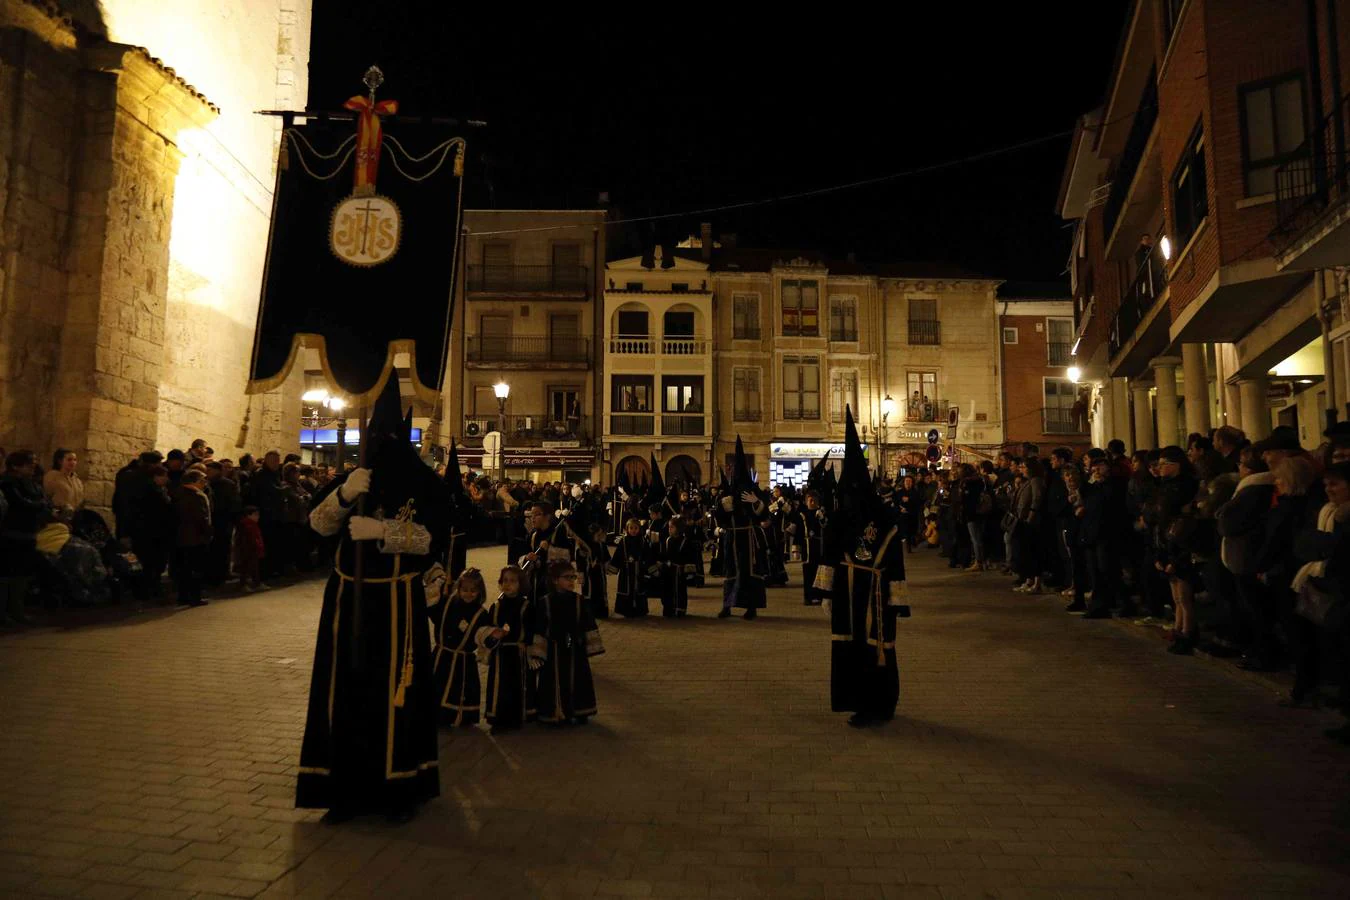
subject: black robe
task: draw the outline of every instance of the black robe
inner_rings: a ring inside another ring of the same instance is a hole
[[[417,475],[397,478],[397,486],[373,491],[367,502],[367,515],[407,522],[391,526],[385,541],[365,541],[362,597],[359,605],[360,640],[352,641],[351,624],[357,613],[354,585],[356,547],[347,530],[347,520],[356,508],[342,503],[338,490],[346,475],[333,480],[329,493],[311,512],[311,524],[320,534],[340,536],[335,564],[327,583],[320,617],[296,793],[297,808],[343,807],[355,811],[376,811],[413,805],[439,795],[436,705],[423,577],[438,566],[448,530],[443,482],[427,469],[425,480]]]
[[[471,726],[479,722],[481,703],[481,684],[475,653],[478,646],[477,634],[483,624],[485,610],[481,600],[465,602],[452,597],[433,608],[429,614],[434,627],[433,666],[440,724],[448,727]]]
[[[803,507],[794,513],[795,537],[800,542],[802,567],[804,605],[820,605],[827,594],[814,586],[817,572],[824,559],[824,543],[823,514],[822,510]]]
[[[483,711],[486,721],[493,726],[514,727],[535,718],[534,672],[529,671],[527,653],[533,639],[533,607],[527,597],[501,595],[485,617],[480,642],[488,652],[488,669]],[[511,630],[498,641],[487,637],[491,629],[507,626]]]
[[[644,535],[632,536],[625,534],[617,541],[610,565],[617,575],[614,613],[627,617],[647,616],[649,610],[645,571],[647,563],[647,542]]]
[[[733,608],[760,609],[767,607],[766,585],[770,572],[770,550],[766,533],[755,521],[738,511],[728,513],[719,509],[717,516],[718,523],[723,530],[721,537],[721,552],[724,577],[732,583],[724,586],[724,596],[730,596]]]
[[[536,704],[539,721],[557,723],[594,715],[597,710],[596,695],[589,657],[603,653],[604,649],[596,623],[581,595],[573,592],[554,592],[543,596],[534,606],[534,631],[530,655],[544,661],[538,672]]]
[[[903,538],[898,527],[880,519],[865,526],[858,541],[845,552],[842,562],[834,567],[831,603],[832,656],[831,675],[831,705],[834,712],[847,711],[882,720],[892,718],[899,698],[899,678],[895,651],[896,617],[908,614],[908,608],[896,603],[904,582]]]
[[[687,535],[674,536],[667,534],[662,541],[659,557],[660,563],[660,572],[657,578],[657,586],[663,609],[663,617],[685,616],[688,608],[688,585],[697,575],[695,563],[697,543]]]

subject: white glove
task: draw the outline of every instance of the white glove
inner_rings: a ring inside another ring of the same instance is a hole
[[[535,657],[531,657],[528,663],[530,670],[537,670],[542,667],[543,663],[542,659]]]
[[[352,539],[358,541],[383,539],[385,534],[384,520],[366,516],[352,516],[349,520],[349,532]]]
[[[369,469],[363,468],[357,468],[350,473],[346,480],[339,488],[340,499],[347,503],[353,502],[360,496],[369,492],[371,480],[371,473]]]
[[[759,498],[755,493],[747,490],[742,492],[740,495],[740,499],[745,503],[753,505],[759,502]]]
[[[721,499],[721,504],[724,511],[729,512],[733,511],[734,507],[734,498],[727,496]]]
[[[572,512],[571,509],[564,509],[559,511],[558,515],[562,518],[565,518],[570,516]]]
[[[582,495],[582,490],[580,486],[574,485],[571,489],[570,494],[573,499],[580,499]]]

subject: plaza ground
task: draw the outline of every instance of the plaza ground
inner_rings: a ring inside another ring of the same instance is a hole
[[[0,893],[6,896],[143,897],[578,896],[813,897],[1350,896],[1350,751],[1322,737],[1335,713],[1278,709],[1275,688],[1219,661],[1169,656],[1143,628],[1066,616],[1059,597],[1016,595],[1002,575],[956,573],[926,550],[910,560],[911,619],[902,622],[900,716],[886,727],[856,732],[828,708],[828,627],[822,611],[801,606],[800,584],[770,592],[769,609],[755,622],[714,619],[721,602],[717,583],[693,594],[690,619],[603,622],[607,654],[594,660],[601,713],[588,726],[491,736],[479,729],[441,734],[442,797],[407,826],[366,818],[333,828],[291,805],[321,590],[316,580],[255,596],[219,599],[204,609],[148,613],[72,629],[45,628],[0,637]],[[495,573],[505,554],[497,548],[475,551],[470,563]]]

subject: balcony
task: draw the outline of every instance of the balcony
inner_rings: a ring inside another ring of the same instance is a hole
[[[590,362],[590,338],[562,336],[536,336],[506,337],[471,335],[466,340],[466,363],[470,366],[490,365],[507,368],[530,368],[542,366],[562,368],[586,368]]]
[[[639,436],[654,435],[655,431],[655,415],[651,413],[620,413],[622,414],[610,414],[609,433],[613,435],[635,435]]]
[[[1151,70],[1147,77],[1145,86],[1128,136],[1116,166],[1107,200],[1103,208],[1104,230],[1109,244],[1120,220],[1120,216],[1127,203],[1141,165],[1144,160],[1158,115],[1156,70]]]
[[[746,422],[757,423],[762,421],[762,414],[761,410],[757,409],[752,410],[748,409],[735,409],[733,412],[733,422]]]
[[[1346,203],[1350,178],[1350,157],[1343,132],[1350,98],[1347,94],[1325,119],[1316,125],[1303,143],[1292,154],[1293,158],[1275,170],[1276,225],[1271,234],[1281,266],[1301,269],[1324,268],[1342,265],[1350,249],[1350,204]]]
[[[856,342],[858,339],[858,333],[856,329],[831,329],[829,340],[832,342]]]
[[[904,421],[914,423],[946,423],[948,419],[948,402],[941,399],[931,399],[926,397],[920,400],[911,399],[907,401],[904,411]]]
[[[744,326],[733,328],[733,340],[752,340],[757,341],[761,340],[761,330],[758,325],[753,326]]]
[[[590,421],[588,417],[565,419],[555,418],[548,414],[536,414],[480,415],[465,415],[462,435],[469,439],[480,438],[489,431],[500,430],[505,444],[512,447],[537,446],[546,441],[577,441],[588,444],[590,437]]]
[[[609,338],[609,353],[613,355],[642,355],[693,356],[706,355],[709,343],[706,339],[691,337],[674,337],[658,338],[650,336],[621,335]]]
[[[703,436],[706,432],[705,414],[701,413],[663,413],[661,427],[663,436]]]
[[[1108,341],[1110,355],[1114,358],[1131,339],[1148,316],[1156,300],[1166,287],[1165,276],[1162,266],[1158,263],[1156,251],[1151,254],[1137,272],[1134,280],[1124,297],[1111,325]]]
[[[940,345],[941,339],[940,322],[936,320],[921,320],[912,319],[908,320],[909,345]]]
[[[467,270],[466,293],[491,295],[506,294],[542,294],[582,299],[589,295],[590,287],[588,266],[559,266],[545,265],[468,265]]]
[[[1088,430],[1086,416],[1070,408],[1043,408],[1043,434],[1071,435],[1086,434]]]
[[[1047,345],[1048,351],[1048,365],[1052,367],[1067,366],[1071,364],[1073,359],[1071,342],[1050,341]]]

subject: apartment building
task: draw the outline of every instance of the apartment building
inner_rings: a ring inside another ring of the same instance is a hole
[[[605,213],[600,210],[466,210],[464,264],[456,305],[443,428],[462,443],[461,462],[474,469],[483,468],[482,438],[493,430],[502,433],[502,468],[507,477],[538,480],[598,478],[599,412],[602,408],[599,337],[604,334],[602,307]]]
[[[998,291],[998,319],[1003,376],[1004,440],[1008,445],[1035,444],[1044,452],[1058,445],[1081,450],[1090,446],[1088,408],[1089,386],[1080,382],[1073,361],[1074,328],[1073,301],[1067,294],[1067,285],[1003,284]]]
[[[1295,426],[1306,447],[1316,445],[1338,398],[1331,332],[1340,327],[1339,284],[1327,269],[1334,252],[1307,253],[1331,194],[1321,189],[1329,145],[1318,135],[1334,134],[1339,106],[1338,48],[1344,43],[1345,3],[1283,0],[1254,4],[1231,0],[1138,0],[1129,11],[1102,107],[1081,118],[1061,184],[1058,210],[1077,227],[1071,261],[1078,366],[1092,389],[1089,401],[1094,443],[1118,436],[1133,448],[1183,443],[1186,434],[1229,423],[1260,439],[1275,423]],[[1328,198],[1317,210],[1302,200]]]

